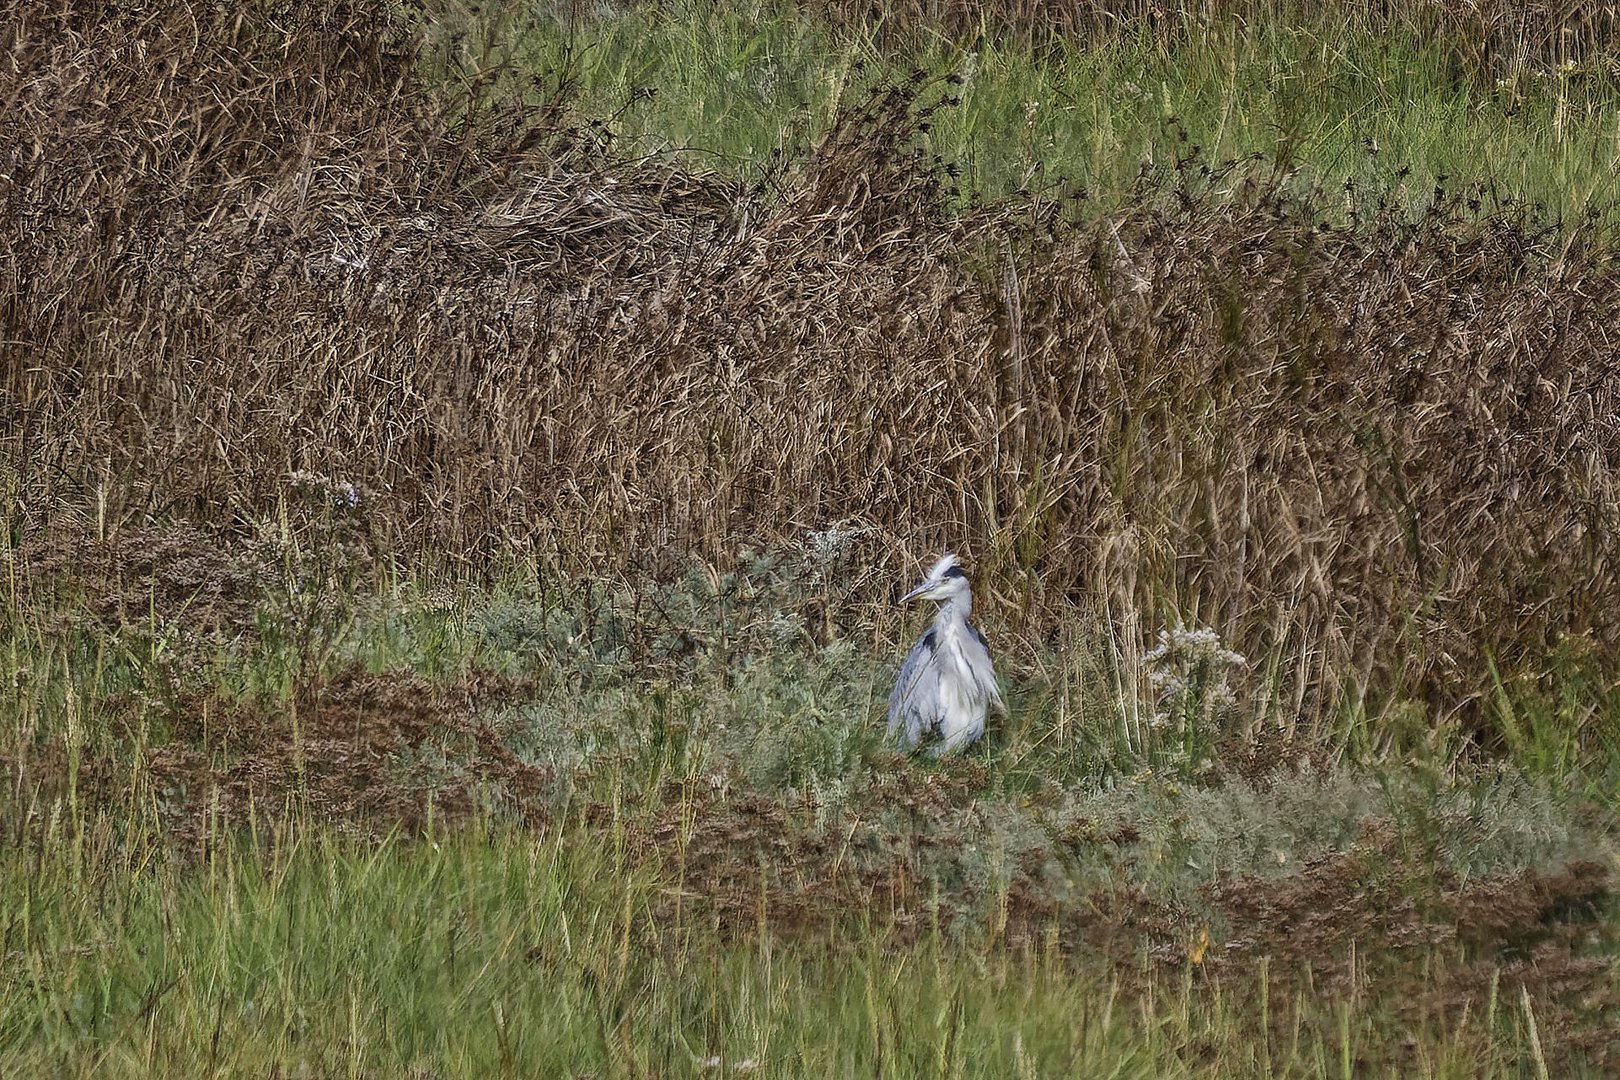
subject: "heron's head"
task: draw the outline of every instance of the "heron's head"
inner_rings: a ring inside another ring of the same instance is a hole
[[[945,554],[932,568],[922,583],[901,598],[901,604],[916,599],[947,601],[968,596],[969,586],[966,574],[953,554]]]

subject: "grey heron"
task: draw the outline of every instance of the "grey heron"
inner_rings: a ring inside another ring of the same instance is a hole
[[[987,710],[994,708],[1000,716],[1006,713],[987,644],[982,634],[967,621],[971,611],[971,593],[967,576],[954,555],[946,554],[934,565],[923,582],[903,597],[901,603],[922,598],[941,602],[931,627],[909,652],[888,701],[888,734],[910,750],[932,734],[940,738],[933,752],[937,756],[960,748],[978,739],[984,730]]]

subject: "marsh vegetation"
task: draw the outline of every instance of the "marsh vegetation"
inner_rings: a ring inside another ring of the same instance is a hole
[[[1620,1060],[1614,873],[1620,655],[1616,193],[1620,44],[1605,8],[1345,2],[1320,15],[1258,0],[1245,4],[627,5],[477,9],[308,4],[145,10],[25,2],[0,33],[0,468],[6,560],[0,642],[0,1059],[11,1072],[64,1075],[446,1076],[1611,1075]],[[963,553],[1012,713],[972,754],[908,761],[880,740],[887,685],[915,628],[889,602],[944,547]]]

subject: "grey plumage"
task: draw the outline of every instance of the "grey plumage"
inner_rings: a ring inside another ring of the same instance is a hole
[[[906,749],[913,749],[930,736],[937,735],[936,756],[966,746],[981,737],[990,708],[1005,716],[1005,710],[985,638],[967,621],[971,611],[971,593],[967,578],[954,555],[947,554],[936,563],[923,582],[900,601],[922,598],[940,601],[941,606],[931,627],[909,652],[889,699],[887,732]]]

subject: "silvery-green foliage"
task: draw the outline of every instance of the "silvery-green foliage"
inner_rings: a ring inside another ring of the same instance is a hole
[[[479,648],[497,657],[510,656],[533,663],[542,660],[552,668],[571,672],[589,681],[599,681],[607,675],[615,682],[631,653],[632,633],[622,606],[623,596],[592,589],[567,604],[525,593],[501,593],[487,599],[470,613],[469,625]]]
[[[832,790],[838,780],[856,775],[879,744],[879,731],[871,721],[871,711],[878,689],[880,670],[873,660],[845,641],[836,641],[815,653],[768,654],[750,659],[735,676],[727,699],[719,703],[720,724],[717,732],[726,753],[735,760],[740,771],[762,790],[809,789]]]
[[[819,645],[805,627],[804,598],[833,581],[850,539],[829,530],[780,555],[747,553],[727,572],[696,566],[666,581],[546,599],[518,590],[459,604],[478,661],[536,678],[532,698],[494,713],[491,723],[518,758],[550,770],[556,803],[662,789],[665,779],[701,783],[723,801],[735,793],[756,792],[791,810],[795,826],[836,838],[847,865],[887,874],[898,856],[937,903],[934,914],[942,928],[971,931],[1015,888],[1067,908],[1122,880],[1196,909],[1207,885],[1225,876],[1284,877],[1353,846],[1374,821],[1390,822],[1403,844],[1415,845],[1420,865],[1448,866],[1470,875],[1522,868],[1552,869],[1591,849],[1591,840],[1553,794],[1510,770],[1358,770],[1345,766],[1286,764],[1252,780],[1205,767],[1215,743],[1242,723],[1235,676],[1246,667],[1210,630],[1174,628],[1144,658],[1161,742],[1124,748],[1113,769],[1073,768],[1074,750],[1029,729],[998,751],[949,766],[902,761],[883,746],[879,717],[893,658],[847,637]],[[398,766],[429,778],[460,766],[424,752]],[[1107,638],[1096,639],[1076,662],[1089,672],[1107,669]],[[396,648],[421,651],[406,639],[429,620],[404,620]],[[490,791],[491,810],[500,811],[503,794]]]
[[[1573,859],[1592,857],[1594,837],[1573,818],[1569,806],[1560,802],[1553,789],[1531,782],[1524,773],[1505,762],[1438,781],[1408,772],[1391,771],[1381,779],[1388,813],[1407,833],[1427,839],[1437,859],[1470,876],[1527,868],[1552,873]]]
[[[503,596],[492,601],[482,610],[478,628],[489,648],[502,652],[519,652],[557,643],[557,636],[553,631],[552,618],[561,615],[533,599]]]

